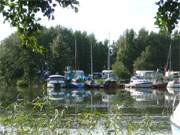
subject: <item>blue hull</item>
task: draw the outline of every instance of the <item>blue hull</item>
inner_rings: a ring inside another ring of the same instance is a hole
[[[71,83],[71,88],[74,89],[83,89],[85,87],[84,83]]]

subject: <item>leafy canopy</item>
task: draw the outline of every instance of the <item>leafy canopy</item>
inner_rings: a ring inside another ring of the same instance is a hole
[[[29,45],[36,49],[40,49],[41,48],[36,48],[34,47],[38,47],[37,43],[33,37],[36,32],[42,28],[39,22],[42,19],[36,15],[40,13],[44,14],[42,15],[49,18],[47,19],[54,19],[54,15],[53,14],[55,10],[55,8],[58,4],[61,7],[66,8],[70,6],[73,10],[74,9],[76,13],[78,10],[77,5],[78,7],[79,3],[77,0],[1,0],[0,3],[0,14],[1,12],[4,18],[4,21],[8,21],[12,26],[17,28],[24,45],[28,46]]]
[[[178,0],[159,0],[159,2],[155,3],[159,6],[158,11],[155,18],[156,19],[155,24],[160,28],[161,32],[173,33],[172,32],[172,30],[175,29],[176,25],[177,25],[179,20],[180,20],[180,1]]]

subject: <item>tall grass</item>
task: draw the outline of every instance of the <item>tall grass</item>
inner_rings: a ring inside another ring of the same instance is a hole
[[[115,115],[112,113],[103,113],[96,111],[87,110],[85,113],[80,111],[74,114],[70,113],[68,107],[61,106],[51,101],[50,102],[46,96],[42,98],[38,97],[30,102],[25,100],[19,100],[7,106],[3,105],[0,106],[1,110],[0,120],[0,124],[4,126],[6,132],[3,134],[9,134],[28,135],[35,134],[33,135],[47,134],[58,135],[62,134],[63,135],[76,134],[80,135],[81,134],[89,134],[87,135],[96,134],[102,134],[107,135],[105,134],[123,135],[125,134],[130,135],[135,135],[133,134],[141,135],[139,134],[145,135],[154,131],[160,131],[160,128],[168,128],[165,126],[158,126],[158,124],[154,124],[149,115],[146,115],[142,121],[138,122],[133,121],[133,117],[125,117],[121,111],[116,112]]]

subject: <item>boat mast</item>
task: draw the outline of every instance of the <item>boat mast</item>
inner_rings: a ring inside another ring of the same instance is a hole
[[[91,75],[93,79],[93,58],[92,45],[92,40],[91,42],[91,50],[90,48],[91,52],[90,50],[91,60]]]
[[[76,36],[74,34],[75,40],[75,70],[77,70],[77,45]]]
[[[109,71],[110,69],[110,35],[109,33],[109,37],[108,48],[108,52],[107,63],[107,67]]]
[[[168,54],[167,65],[169,69],[167,70],[171,71],[172,69],[171,54],[171,42],[170,44]]]
[[[169,59],[169,67],[171,72],[172,68],[172,63],[171,58],[172,54],[171,56],[172,50],[171,52],[172,48],[171,50],[171,43],[170,46],[170,52],[169,56],[170,54]]]

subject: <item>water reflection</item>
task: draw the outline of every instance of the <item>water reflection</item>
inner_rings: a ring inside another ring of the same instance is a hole
[[[167,88],[167,90],[170,94],[175,95],[180,95],[180,88]]]
[[[158,90],[154,89],[146,89],[148,88],[144,89],[142,88],[136,89],[132,89],[133,88],[129,89],[125,89],[130,92],[130,96],[137,102],[141,102],[139,103],[143,104],[147,106],[148,105],[158,105],[163,104],[164,97],[164,93]]]
[[[109,116],[108,118],[110,119],[114,116],[122,115],[122,122],[127,122],[127,120],[132,121],[139,122],[143,120],[146,113],[153,117],[157,118],[159,119],[153,119],[153,122],[166,123],[166,129],[170,128],[168,118],[161,115],[164,113],[164,108],[170,106],[166,106],[167,101],[165,97],[174,96],[172,93],[165,91],[161,91],[150,89],[124,89],[110,90],[98,89],[90,90],[80,89],[82,90],[76,89],[71,90],[67,89],[63,89],[58,93],[60,93],[59,98],[61,98],[55,105],[65,106],[67,110],[66,113],[78,115],[78,113],[85,112],[92,113],[96,112],[100,112]],[[11,88],[5,88],[0,89],[0,101],[4,103],[10,103],[14,102],[18,99],[22,99],[26,100],[31,101],[37,97],[50,96],[46,89],[40,88],[17,88],[13,87]],[[124,124],[125,129],[127,124]],[[47,101],[55,102],[50,100]]]
[[[167,88],[167,93],[165,93],[165,99],[168,104],[169,104],[172,108],[173,104],[177,104],[180,100],[180,88]]]

